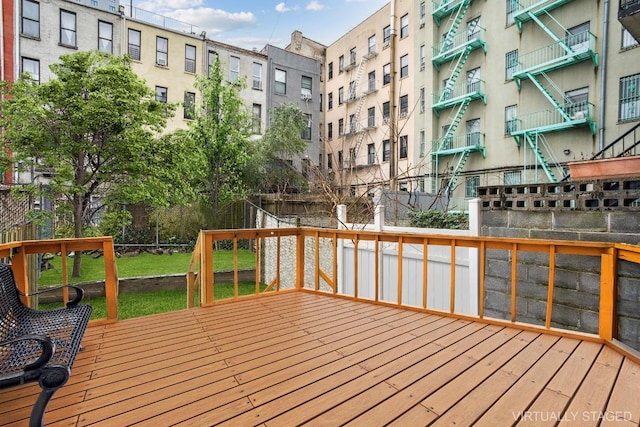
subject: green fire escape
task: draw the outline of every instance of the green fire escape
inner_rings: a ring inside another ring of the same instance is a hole
[[[551,182],[556,182],[563,178],[564,172],[556,159],[552,147],[548,144],[545,134],[584,126],[588,126],[594,135],[596,131],[596,124],[593,118],[593,105],[581,96],[563,91],[551,78],[549,73],[591,59],[595,68],[599,62],[595,48],[596,40],[594,35],[586,29],[577,31],[568,31],[549,13],[554,9],[572,1],[570,0],[514,0],[514,11],[513,18],[520,32],[525,22],[532,21],[552,39],[552,43],[514,58],[512,77],[520,90],[525,79],[531,82],[551,105],[549,109],[517,116],[511,133],[517,144],[527,143],[534,155],[535,163],[542,168]]]
[[[466,62],[473,50],[481,49],[486,52],[486,44],[484,40],[484,30],[476,24],[468,25],[466,31],[458,31],[472,0],[433,0],[434,6],[432,17],[439,27],[448,16],[449,26],[441,41],[433,46],[432,62],[437,71],[445,73],[449,77],[444,79],[442,88],[433,95],[432,109],[438,117],[446,110],[450,110],[447,123],[442,137],[432,142],[432,157],[434,161],[434,170],[441,174],[439,167],[443,163],[448,165],[443,182],[443,191],[449,193],[454,189],[458,179],[467,161],[473,152],[480,152],[483,157],[486,155],[483,138],[481,132],[474,132],[456,135],[456,131],[472,101],[479,100],[486,104],[484,81],[468,75],[465,82],[458,81]],[[436,191],[439,191],[439,180],[436,180]],[[448,70],[443,68],[448,63]]]

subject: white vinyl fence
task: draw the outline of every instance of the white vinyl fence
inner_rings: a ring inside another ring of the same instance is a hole
[[[478,315],[478,275],[479,261],[477,249],[467,248],[455,248],[455,312],[473,315]],[[451,248],[447,246],[438,246],[430,244],[427,249],[428,253],[426,302],[429,309],[449,311],[451,296],[450,288],[451,272]],[[402,304],[423,307],[423,275],[424,245],[404,244],[402,248]],[[406,227],[390,227],[381,225],[384,214],[382,205],[377,207],[375,225],[349,224],[344,219],[346,209],[339,206],[338,215],[342,228],[358,230],[387,231],[425,235],[450,235],[473,236],[479,235],[479,200],[471,200],[469,204],[470,230],[447,230]],[[398,302],[398,243],[380,242],[378,279],[380,300],[394,303]],[[358,241],[358,297],[374,299],[375,295],[375,259],[374,241]],[[355,259],[353,242],[341,239],[338,244],[338,294],[355,295]]]

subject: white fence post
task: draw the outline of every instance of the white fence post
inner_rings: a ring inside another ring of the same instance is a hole
[[[338,279],[337,288],[337,293],[344,294],[344,239],[338,239],[337,246],[337,275]],[[347,210],[346,205],[337,205],[336,208],[336,214],[338,225],[338,230],[346,229],[346,216]]]

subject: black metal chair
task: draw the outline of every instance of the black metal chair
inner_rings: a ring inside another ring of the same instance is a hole
[[[64,308],[49,310],[35,310],[25,306],[21,301],[12,270],[8,265],[0,264],[0,388],[5,388],[37,380],[42,390],[32,409],[29,426],[42,426],[47,404],[55,392],[67,382],[75,356],[81,348],[80,344],[92,312],[92,307],[88,305],[78,305],[83,296],[82,288],[74,286],[67,286],[76,291],[76,297]],[[61,287],[43,289],[47,292]]]

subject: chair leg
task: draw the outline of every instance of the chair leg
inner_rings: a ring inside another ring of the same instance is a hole
[[[39,378],[39,383],[42,390],[37,399],[32,409],[29,427],[42,427],[44,424],[44,415],[48,403],[55,392],[67,382],[70,373],[68,369],[61,366],[52,366],[44,369]]]
[[[40,427],[44,426],[44,414],[46,410],[47,405],[49,401],[57,389],[57,388],[52,389],[48,388],[42,390],[37,399],[32,409],[30,418],[29,427]]]

